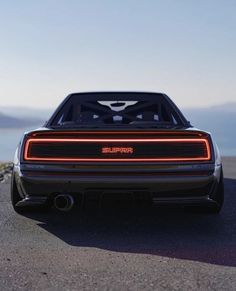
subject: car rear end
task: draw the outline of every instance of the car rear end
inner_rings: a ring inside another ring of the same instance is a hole
[[[79,131],[53,131],[37,131],[26,135],[22,147],[20,167],[18,174],[23,188],[29,198],[34,199],[48,200],[60,194],[68,193],[74,196],[83,195],[90,193],[120,193],[128,193],[150,197],[154,203],[199,203],[210,202],[211,195],[214,191],[214,187],[217,182],[217,175],[215,167],[214,151],[210,135],[199,131],[189,130],[169,131],[165,130],[151,131]]]
[[[78,201],[78,197],[85,198],[93,194],[101,199],[106,195],[130,195],[135,198],[142,198],[149,199],[154,204],[168,204],[197,205],[201,204],[214,205],[222,173],[218,151],[209,133],[192,128],[177,108],[168,97],[162,94],[132,93],[100,93],[96,94],[73,95],[66,99],[58,109],[44,128],[27,133],[19,146],[14,168],[14,177],[21,199],[17,202],[18,206],[41,204],[54,200],[58,197],[71,197],[69,202]]]

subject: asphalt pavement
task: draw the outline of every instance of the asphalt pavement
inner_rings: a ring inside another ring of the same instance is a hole
[[[0,183],[0,290],[236,290],[236,158],[224,158],[225,184],[225,205],[220,215],[197,214],[174,208],[149,209],[148,207],[136,208],[131,205],[120,205],[117,210],[108,207],[98,208],[76,209],[69,213],[59,213],[55,210],[43,213],[29,213],[25,215],[20,215],[14,212],[10,203],[10,179]]]

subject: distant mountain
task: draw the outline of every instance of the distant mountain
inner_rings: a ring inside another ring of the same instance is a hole
[[[217,105],[206,107],[192,107],[186,108],[183,110],[188,111],[195,111],[199,112],[210,111],[214,111],[214,112],[218,111],[231,112],[235,112],[236,114],[236,102],[227,102],[229,103],[225,103]]]
[[[49,119],[53,112],[53,109],[34,108],[26,107],[22,107],[12,106],[14,107],[6,106],[0,106],[0,111],[2,114],[16,118],[25,119],[38,119],[43,120],[45,121]]]
[[[190,121],[193,126],[205,129],[210,131],[214,133],[224,134],[229,133],[234,136],[235,140],[236,140],[235,136],[236,130],[236,111],[234,112],[229,112],[222,110],[216,111],[218,110],[199,110],[193,109],[191,110],[183,110],[183,112],[186,118]]]
[[[41,120],[38,118],[24,118],[26,119],[21,118],[17,118],[0,113],[0,128],[24,128],[34,126],[40,126],[43,124],[43,120]]]
[[[222,111],[232,112],[236,112],[236,102],[230,102],[222,104],[209,107],[208,108],[208,109],[214,111],[212,110],[216,111],[220,111],[224,110]]]

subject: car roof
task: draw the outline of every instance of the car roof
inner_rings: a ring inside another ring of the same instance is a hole
[[[121,100],[123,99],[125,95],[126,100],[132,100],[136,99],[138,100],[143,99],[143,97],[148,100],[152,100],[158,98],[162,98],[167,99],[168,97],[166,94],[157,92],[134,91],[133,91],[93,91],[89,92],[78,92],[69,94],[68,98],[69,98],[76,95],[80,98],[84,97],[88,100],[97,100],[99,94],[99,100],[105,100],[109,95],[109,99],[117,100]]]

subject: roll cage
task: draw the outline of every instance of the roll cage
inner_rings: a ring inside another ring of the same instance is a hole
[[[74,93],[69,95],[61,104],[46,124],[46,127],[51,128],[58,128],[65,127],[70,128],[88,126],[104,127],[119,126],[130,126],[134,127],[139,126],[143,126],[147,127],[152,126],[164,127],[168,126],[175,127],[191,127],[190,123],[185,118],[177,107],[168,96],[162,93],[128,92],[93,92],[91,93]]]

